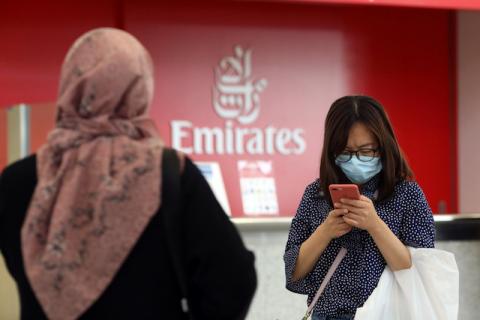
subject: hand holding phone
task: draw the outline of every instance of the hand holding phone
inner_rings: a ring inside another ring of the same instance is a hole
[[[357,185],[351,184],[331,184],[329,188],[333,204],[335,209],[332,211],[344,210],[345,215],[342,215],[343,220],[350,226],[365,230],[369,232],[377,227],[382,221],[377,212],[376,211],[374,204],[371,199],[360,195]],[[343,203],[339,202],[342,198],[346,199]],[[334,205],[338,203],[338,207]],[[354,200],[361,200],[359,201],[352,201]]]
[[[329,235],[330,239],[337,238],[342,236],[346,234],[352,230],[352,226],[346,223],[343,216],[349,211],[345,209],[335,208],[331,211],[330,211],[328,216],[321,226],[319,226],[323,228],[322,232],[324,232]],[[357,185],[353,184],[333,184],[329,186],[329,189],[333,204],[340,203],[341,198],[360,200],[360,195],[359,190]]]

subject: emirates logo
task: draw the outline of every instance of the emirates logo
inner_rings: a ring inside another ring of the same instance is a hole
[[[253,123],[258,117],[260,112],[260,93],[266,89],[268,83],[265,78],[258,79],[254,79],[252,75],[252,49],[244,50],[240,45],[234,46],[234,55],[223,58],[215,69],[215,84],[213,88],[213,105],[216,112],[219,116],[227,120],[237,120],[240,124],[245,125]]]

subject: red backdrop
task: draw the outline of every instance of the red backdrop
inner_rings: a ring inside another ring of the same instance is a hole
[[[362,93],[374,96],[384,103],[392,119],[402,145],[434,209],[438,211],[438,203],[444,200],[450,210],[456,210],[455,195],[451,193],[450,186],[456,179],[449,154],[456,147],[450,144],[450,135],[455,132],[449,120],[450,107],[450,53],[455,49],[450,41],[449,31],[452,26],[448,11],[351,7],[244,4],[171,6],[173,5],[143,4],[131,1],[126,6],[125,26],[142,40],[150,50],[156,63],[157,89],[153,113],[167,142],[171,142],[171,119],[189,120],[194,126],[223,128],[225,121],[216,115],[212,105],[212,88],[215,84],[214,69],[222,58],[233,55],[233,46],[239,44],[252,50],[252,72],[254,77],[267,79],[269,85],[260,95],[261,109],[258,121],[246,127],[263,128],[270,126],[304,129],[307,148],[303,155],[252,156],[247,158],[274,160],[281,213],[288,216],[295,210],[305,185],[316,177],[323,132],[322,125],[329,106],[335,98],[347,93]],[[242,211],[236,162],[247,156],[193,155],[195,159],[220,161],[234,214]]]
[[[375,6],[406,6],[411,7],[434,8],[441,8],[464,9],[462,10],[471,9],[480,9],[480,0],[270,0],[275,2],[281,1],[297,3],[334,3],[355,4]]]
[[[116,9],[116,0],[95,1],[91,0],[55,1],[24,1],[2,0],[0,6],[0,106],[6,106],[23,102],[31,103],[52,101],[56,96],[60,67],[64,56],[69,47],[76,38],[84,32],[94,27],[115,25]]]
[[[452,59],[455,47],[451,34],[455,24],[449,11],[311,5],[244,3],[159,4],[145,1],[124,1],[121,8],[117,2],[104,5],[85,21],[84,17],[93,8],[90,4],[80,5],[61,4],[63,15],[39,6],[29,19],[24,19],[17,38],[0,28],[0,37],[8,37],[10,50],[5,63],[0,62],[0,86],[9,90],[0,96],[1,106],[23,101],[32,103],[54,101],[60,64],[69,45],[80,33],[98,25],[123,26],[138,37],[152,53],[156,68],[156,96],[152,113],[166,142],[171,143],[171,120],[189,120],[194,127],[225,128],[226,121],[216,114],[212,105],[212,91],[215,84],[214,70],[222,58],[233,55],[233,46],[238,45],[252,50],[252,80],[267,79],[268,85],[260,95],[260,115],[252,124],[242,125],[233,120],[233,127],[264,129],[269,126],[277,128],[302,129],[307,148],[303,154],[275,155],[191,155],[196,160],[210,160],[220,162],[234,216],[242,216],[242,210],[236,160],[257,159],[273,161],[281,215],[293,215],[305,185],[318,175],[318,163],[322,140],[324,116],[333,100],[343,94],[360,93],[375,96],[386,106],[403,148],[434,210],[438,210],[438,203],[445,200],[448,211],[456,211],[456,178],[456,127],[450,116],[455,116],[455,105],[450,103],[455,93],[452,89],[453,73]],[[14,30],[18,24],[12,19],[0,23]],[[12,4],[9,10],[18,10],[18,6]],[[35,53],[35,48],[41,48],[41,54]]]
[[[91,0],[53,1],[25,1],[1,0],[0,8],[0,109],[23,102],[36,104],[55,100],[57,91],[58,77],[63,58],[70,45],[80,35],[91,28],[103,26],[118,26],[120,8],[117,0],[109,0],[95,1]],[[6,163],[6,124],[2,110],[0,114],[0,170]],[[51,121],[46,123],[34,124],[44,129],[31,135],[34,148],[40,140],[45,138],[43,134],[51,127]],[[46,116],[48,117],[49,110],[45,110]]]

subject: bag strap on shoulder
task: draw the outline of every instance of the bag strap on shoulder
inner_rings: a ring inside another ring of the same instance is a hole
[[[325,288],[329,282],[334,273],[345,256],[347,252],[347,250],[346,249],[342,247],[336,257],[334,261],[330,267],[327,273],[315,295],[308,308],[305,315],[302,319],[303,320],[307,320],[312,313],[312,312],[314,308]]]
[[[163,213],[164,231],[166,236],[167,244],[177,280],[182,295],[181,302],[182,311],[187,315],[189,319],[193,319],[188,304],[188,291],[187,282],[184,265],[182,239],[183,232],[182,229],[182,213],[180,208],[181,200],[181,164],[176,149],[165,148],[163,152],[162,161],[162,209]]]

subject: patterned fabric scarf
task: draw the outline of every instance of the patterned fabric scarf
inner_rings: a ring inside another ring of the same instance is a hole
[[[69,50],[62,67],[57,112],[56,127],[49,135],[47,143],[40,150],[37,155],[38,182],[22,230],[22,249],[26,273],[35,294],[46,314],[52,320],[65,320],[78,318],[97,300],[108,286],[160,205],[161,169],[162,144],[152,121],[146,116],[153,97],[153,68],[151,59],[145,48],[131,35],[121,30],[103,28],[91,31],[80,37]]]

